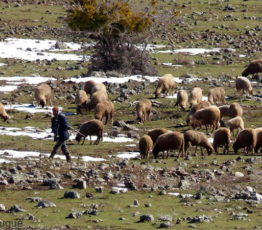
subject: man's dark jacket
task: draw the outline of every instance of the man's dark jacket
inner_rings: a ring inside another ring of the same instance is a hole
[[[52,126],[51,127],[52,131],[55,135],[55,142],[56,140],[63,141],[67,141],[65,140],[69,139],[69,135],[68,130],[70,126],[69,125],[68,121],[65,116],[61,113],[59,113],[57,117],[53,117],[51,121]]]

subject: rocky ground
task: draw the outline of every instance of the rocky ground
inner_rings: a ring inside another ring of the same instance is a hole
[[[7,107],[12,119],[10,124],[0,120],[0,228],[43,229],[154,229],[158,228],[183,229],[191,228],[202,229],[258,229],[262,228],[261,215],[262,188],[261,183],[261,153],[254,156],[246,155],[241,151],[236,156],[230,148],[230,155],[215,154],[202,156],[199,150],[185,158],[176,159],[176,153],[172,153],[169,159],[151,159],[140,161],[137,144],[140,137],[152,128],[164,127],[170,130],[184,131],[190,129],[186,125],[185,119],[187,112],[177,111],[174,107],[176,95],[170,95],[166,98],[153,99],[153,94],[158,76],[124,76],[114,72],[97,72],[87,75],[88,58],[91,53],[92,42],[68,30],[64,22],[66,11],[72,1],[23,0],[17,1],[6,0],[0,2],[0,62],[1,102]],[[234,87],[234,80],[243,70],[250,60],[261,57],[261,20],[262,2],[253,0],[245,1],[229,1],[199,2],[182,1],[161,1],[165,7],[173,3],[180,12],[172,41],[163,34],[162,40],[152,42],[163,46],[149,46],[153,63],[160,74],[171,73],[175,76],[179,89],[191,90],[195,86],[202,87],[205,97],[210,87],[223,86],[227,95],[227,103],[239,102],[244,110],[245,127],[261,127],[261,91],[262,84],[259,76],[249,77],[255,90],[254,97],[246,96],[239,98]],[[33,89],[37,83],[36,79],[49,82],[55,96],[53,103],[60,106],[66,114],[71,125],[76,129],[85,121],[93,117],[93,112],[77,115],[74,101],[77,89],[82,89],[86,80],[93,79],[106,85],[110,98],[115,104],[116,114],[114,123],[106,126],[106,139],[97,146],[88,144],[78,145],[74,140],[74,132],[67,144],[74,157],[72,163],[67,163],[62,155],[51,161],[48,156],[54,145],[50,131],[50,107],[42,111],[34,105]],[[143,124],[137,123],[135,115],[135,103],[142,98],[152,99],[153,104],[152,120]],[[6,42],[9,38],[22,38],[27,40],[13,40],[13,44],[18,44],[15,48]],[[42,45],[42,39],[52,39],[46,44]],[[207,135],[212,141],[212,132]],[[64,42],[75,42],[69,45]]]

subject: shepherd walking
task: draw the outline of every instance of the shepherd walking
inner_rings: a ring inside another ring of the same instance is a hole
[[[67,148],[66,144],[66,140],[70,139],[69,138],[69,134],[68,131],[70,128],[68,120],[66,118],[63,113],[59,112],[59,111],[58,107],[53,107],[53,114],[54,116],[51,121],[51,127],[52,131],[54,134],[54,141],[56,141],[56,142],[55,146],[54,146],[49,158],[53,158],[57,152],[57,151],[60,147],[62,151],[66,157],[67,162],[69,162],[71,161],[71,157],[70,153]]]

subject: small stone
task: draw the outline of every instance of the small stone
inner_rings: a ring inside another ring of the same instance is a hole
[[[161,223],[159,227],[160,228],[168,228],[172,226],[170,222],[169,221],[167,222]]]
[[[151,203],[147,203],[143,205],[146,207],[152,207],[152,204]]]
[[[86,189],[87,187],[86,181],[84,180],[78,180],[76,184],[75,186],[74,184],[74,188],[82,189]]]
[[[64,198],[79,199],[80,199],[80,194],[78,192],[74,191],[66,191],[64,194]]]
[[[140,216],[140,221],[138,222],[153,222],[154,220],[154,219],[153,215],[147,214]]]
[[[40,201],[37,205],[38,208],[45,208],[52,207],[56,207],[56,206],[53,202],[46,200],[42,200],[44,201]]]
[[[244,177],[244,174],[240,172],[235,172],[234,174],[235,176],[241,178],[239,177]]]
[[[73,212],[69,214],[66,218],[71,218],[76,219],[82,216],[84,214],[81,212]]]
[[[102,187],[96,187],[95,190],[97,193],[102,193],[104,188]]]
[[[4,205],[5,204],[0,204],[0,211],[5,211],[6,209]]]
[[[15,205],[11,207],[8,211],[9,213],[14,212],[25,212],[25,209],[22,209],[19,205]]]
[[[134,218],[135,217],[141,214],[139,213],[141,212],[137,211],[133,213]]]
[[[140,205],[138,200],[134,200],[134,204],[135,206],[139,206]]]

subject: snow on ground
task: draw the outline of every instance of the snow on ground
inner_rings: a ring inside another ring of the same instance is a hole
[[[40,83],[48,81],[55,81],[56,79],[57,78],[47,77],[42,77],[38,75],[34,75],[30,76],[23,76],[5,77],[0,77],[0,81],[6,81],[6,84],[8,85],[4,85],[0,86],[0,92],[9,92],[13,91],[17,89],[19,85],[27,84],[34,85],[40,84]]]
[[[31,61],[36,61],[37,59],[42,60],[47,59],[45,60],[50,60],[54,59],[59,60],[74,60],[74,61],[86,59],[87,61],[89,58],[89,56],[85,56],[72,54],[58,53],[53,53],[50,51],[73,51],[81,49],[81,45],[74,43],[64,43],[67,47],[67,49],[61,49],[59,50],[55,49],[56,40],[46,40],[24,39],[12,38],[8,38],[0,42],[0,58],[13,58],[26,60]]]
[[[31,139],[49,140],[53,139],[53,135],[51,132],[51,128],[46,129],[44,130],[40,130],[34,127],[29,126],[22,129],[23,128],[11,127],[0,127],[0,135],[19,136],[27,136],[33,138]],[[125,135],[121,135],[117,137],[108,137],[106,132],[103,138],[103,142],[119,143],[132,142],[134,141],[134,139],[126,137]],[[74,139],[75,141],[76,134],[72,132],[69,139],[73,141]],[[90,140],[94,141],[98,138],[96,136],[92,136]],[[85,144],[89,144],[89,137],[87,137],[86,140]]]
[[[43,108],[40,106],[36,106],[32,104],[15,104],[11,105],[5,105],[5,109],[8,110],[16,110],[29,113],[52,113],[52,109],[53,107],[51,106]],[[60,110],[63,108],[59,107]]]
[[[209,140],[208,141],[212,144],[214,140],[214,138],[212,137],[207,139]]]
[[[74,77],[69,79],[63,80],[66,82],[70,82],[79,83],[86,82],[90,80],[92,80],[96,82],[97,83],[106,83],[104,82],[112,83],[116,83],[121,84],[129,81],[130,80],[134,80],[139,82],[146,81],[154,82],[158,80],[161,77],[157,76],[150,76],[134,75],[130,75],[132,76],[120,77],[122,78],[114,77],[107,78],[103,77],[88,77],[76,78]],[[174,79],[177,83],[181,83],[184,79],[178,78],[179,77],[174,77]],[[187,81],[190,82],[199,80],[199,78],[187,78]]]
[[[138,152],[122,152],[124,153],[117,154],[117,156],[118,158],[127,159],[135,158],[139,156],[141,154]]]
[[[183,65],[176,65],[169,62],[164,62],[166,63],[162,63],[162,65],[170,67],[183,67]]]
[[[11,92],[17,89],[19,87],[15,85],[3,85],[5,86],[0,86],[0,92],[5,92],[3,93],[7,92]]]
[[[6,65],[5,63],[0,63],[0,67]]]
[[[9,163],[10,161],[5,159],[5,158],[12,159],[12,158],[17,159],[32,158],[45,157],[49,157],[50,153],[43,153],[32,151],[25,151],[7,150],[0,150],[0,163],[7,162],[5,163]],[[104,158],[100,158],[88,156],[80,156],[79,159],[86,162],[93,161],[105,161],[105,159]],[[65,160],[65,156],[56,154],[54,158],[61,159]],[[72,156],[72,159],[78,159],[78,157],[74,156]]]

